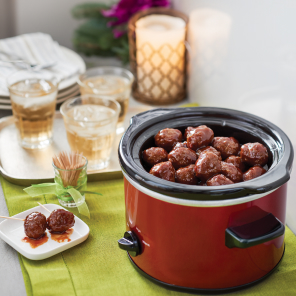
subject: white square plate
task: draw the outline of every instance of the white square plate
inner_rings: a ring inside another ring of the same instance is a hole
[[[89,226],[76,216],[75,217],[75,223],[73,227],[73,232],[70,236],[71,242],[64,241],[66,242],[59,243],[51,239],[50,233],[46,230],[48,237],[48,241],[42,245],[36,248],[32,248],[29,243],[22,242],[22,239],[26,236],[24,232],[24,222],[17,220],[7,219],[0,223],[0,237],[7,243],[17,251],[24,256],[29,259],[34,260],[40,260],[45,259],[81,243],[87,239],[89,234]],[[37,206],[26,211],[20,213],[12,217],[18,218],[25,219],[26,216],[33,212],[40,212],[47,217],[51,214],[40,206]],[[48,210],[52,211],[56,209],[65,209],[59,205],[53,204],[46,204],[44,205]]]

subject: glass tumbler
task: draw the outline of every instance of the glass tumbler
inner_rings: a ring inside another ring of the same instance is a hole
[[[85,196],[84,192],[86,191],[87,187],[87,170],[88,160],[84,157],[86,163],[82,167],[75,169],[61,169],[57,167],[53,164],[55,176],[54,181],[61,186],[57,186],[56,193],[60,204],[65,207],[76,207],[81,205],[85,200]],[[73,199],[70,194],[65,191],[65,189],[72,187],[81,193],[82,198],[77,204]]]
[[[58,90],[58,81],[51,73],[40,71],[35,71],[23,70],[11,74],[7,79],[8,86],[14,119],[19,135],[20,146],[29,149],[38,149],[46,147],[52,142],[53,132],[53,124],[55,113],[56,101]]]
[[[98,170],[106,168],[108,166],[111,152],[116,133],[116,127],[120,110],[120,106],[117,101],[110,99],[102,98],[96,95],[83,95],[83,96],[67,100],[61,106],[60,110],[63,117],[67,135],[68,142],[72,151],[77,151],[81,153],[88,159],[88,166],[89,170]]]
[[[134,80],[133,74],[129,71],[125,69],[118,67],[96,67],[88,70],[83,74],[79,76],[78,83],[80,86],[80,91],[81,95],[88,94],[94,94],[98,95],[102,98],[107,98],[116,100],[120,104],[121,108],[117,125],[117,134],[121,134],[124,130],[124,126],[123,126],[128,107],[132,84]]]

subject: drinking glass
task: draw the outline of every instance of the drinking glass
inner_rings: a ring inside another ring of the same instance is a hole
[[[75,169],[61,169],[57,167],[53,164],[55,176],[54,181],[59,185],[56,190],[56,194],[58,198],[60,204],[65,207],[76,207],[81,205],[85,200],[85,196],[84,192],[86,191],[87,187],[87,167],[88,161],[84,156],[85,163],[82,167]],[[70,186],[72,187],[81,193],[82,198],[77,204],[73,199],[69,193],[65,192],[62,188],[66,188]]]
[[[9,91],[13,114],[19,135],[20,145],[25,148],[32,149],[38,149],[48,146],[52,141],[53,131],[53,126],[58,88],[58,81],[51,73],[43,71],[31,71],[23,70],[11,74],[7,79],[7,83]]]
[[[102,98],[96,95],[83,95],[83,96],[67,100],[61,106],[60,110],[63,117],[67,134],[67,139],[72,151],[77,151],[83,154],[88,160],[89,165],[88,166],[89,170],[99,170],[108,166],[111,152],[116,133],[116,126],[121,107],[117,101],[110,99]]]
[[[117,125],[117,134],[124,132],[124,126],[123,126],[129,103],[129,100],[131,92],[131,87],[134,80],[133,74],[129,71],[125,69],[118,67],[98,67],[96,68],[92,68],[88,70],[83,74],[79,76],[78,83],[80,86],[80,91],[81,95],[88,94],[94,94],[98,95],[102,98],[107,98],[116,100],[120,104],[121,108]]]

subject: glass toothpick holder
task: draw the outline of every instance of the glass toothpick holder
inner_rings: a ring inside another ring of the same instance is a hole
[[[85,161],[84,165],[78,168],[74,169],[60,169],[53,163],[54,170],[55,176],[54,180],[57,185],[56,188],[56,194],[58,198],[60,204],[65,207],[75,207],[79,206],[85,202],[85,193],[84,193],[87,189],[87,166],[88,162],[86,158],[82,156]],[[75,202],[73,198],[68,191],[68,190],[72,188],[76,189],[82,196]]]

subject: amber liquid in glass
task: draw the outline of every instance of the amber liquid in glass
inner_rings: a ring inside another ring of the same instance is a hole
[[[21,81],[14,84],[10,87],[10,95],[13,113],[17,129],[19,130],[21,141],[25,142],[28,147],[26,148],[38,148],[33,146],[38,144],[44,142],[51,141],[54,116],[56,103],[57,89],[50,81],[40,81],[36,80],[33,84],[31,83],[29,87],[26,85],[26,81]]]
[[[107,97],[115,100],[119,103],[121,107],[121,111],[119,115],[118,124],[124,123],[123,122],[128,109],[130,93],[131,89],[130,88],[130,84],[128,79],[123,77],[112,75],[103,75],[101,76],[96,76],[88,78],[83,81],[84,87],[80,87],[81,95],[88,94],[94,94],[101,95],[103,99],[103,97]]]
[[[67,133],[67,139],[72,151],[77,151],[82,152],[84,156],[88,159],[89,168],[98,169],[104,168],[109,161],[115,134],[114,132],[116,123],[113,118],[115,113],[113,109],[107,107],[88,104],[73,107],[67,113],[67,117],[75,119],[65,121],[65,125]],[[100,120],[100,123],[96,123],[97,120]]]

